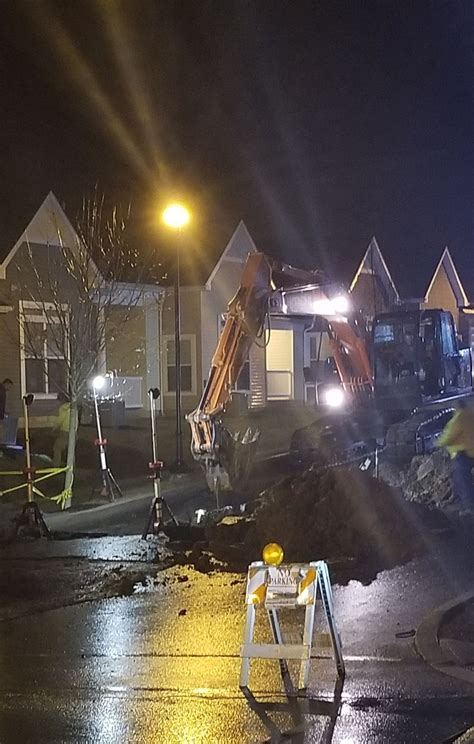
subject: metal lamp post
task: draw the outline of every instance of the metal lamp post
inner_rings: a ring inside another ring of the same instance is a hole
[[[175,313],[175,384],[176,406],[176,467],[182,467],[182,437],[181,374],[181,323],[180,300],[180,236],[178,235],[176,250],[176,267],[174,287]]]
[[[103,436],[100,412],[98,398],[98,391],[102,390],[106,383],[106,378],[108,375],[98,375],[92,379],[92,386],[94,402],[94,409],[96,422],[97,438],[95,442],[99,452],[100,465],[103,488],[101,494],[108,497],[110,501],[114,501],[116,494],[123,498],[123,494],[107,463],[106,450],[107,441]]]
[[[178,232],[178,239],[176,242],[176,267],[174,285],[175,336],[175,392],[176,414],[176,460],[175,465],[178,469],[182,467],[183,463],[182,432],[182,414],[181,395],[182,391],[181,376],[181,318],[180,295],[180,271],[181,231],[189,221],[190,217],[189,211],[181,204],[175,203],[168,206],[163,213],[163,221],[170,228]]]

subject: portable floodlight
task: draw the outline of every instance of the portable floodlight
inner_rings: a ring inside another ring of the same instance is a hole
[[[114,501],[116,492],[120,497],[124,496],[121,490],[107,463],[106,450],[107,440],[103,437],[98,396],[98,391],[102,390],[106,383],[106,377],[111,375],[97,375],[92,380],[92,385],[96,423],[97,437],[95,443],[98,448],[99,452],[101,475],[103,486],[101,495],[108,497],[110,501]]]

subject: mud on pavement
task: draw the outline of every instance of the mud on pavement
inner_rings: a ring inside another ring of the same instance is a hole
[[[328,560],[334,580],[342,584],[354,578],[368,584],[380,571],[408,562],[427,547],[427,523],[446,519],[440,511],[421,504],[407,503],[401,491],[362,472],[343,469],[322,471],[310,470],[287,477],[260,495],[244,516],[218,516],[202,529],[186,528],[168,536],[167,542],[156,538],[141,540],[138,536],[86,538],[77,540],[45,541],[20,540],[0,549],[0,620],[51,607],[106,597],[128,595],[157,580],[162,569],[171,565],[191,566],[202,573],[225,571],[245,573],[251,561],[260,560],[264,544],[277,541],[284,547],[286,561]]]
[[[128,596],[157,579],[162,569],[174,562],[172,556],[161,540],[155,539],[144,541],[137,537],[98,537],[56,541],[38,540],[34,541],[20,540],[0,548],[0,620],[6,620],[56,607],[114,596]]]

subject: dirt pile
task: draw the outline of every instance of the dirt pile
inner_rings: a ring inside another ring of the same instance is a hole
[[[390,485],[395,486],[401,489],[407,501],[434,506],[441,509],[459,506],[453,496],[450,477],[451,473],[450,457],[444,450],[438,450],[429,455],[413,457],[409,467],[403,470],[397,468],[389,463],[381,463],[379,472],[380,478]]]
[[[255,523],[247,535],[246,544],[250,560],[260,558],[262,547],[269,542],[279,542],[284,548],[286,561],[305,561],[319,559],[341,559],[346,557],[370,564],[377,570],[393,566],[411,559],[421,548],[420,532],[417,526],[420,510],[413,505],[407,504],[400,492],[364,473],[340,469],[321,472],[309,470],[293,478],[287,478],[262,494],[260,504],[254,512]]]

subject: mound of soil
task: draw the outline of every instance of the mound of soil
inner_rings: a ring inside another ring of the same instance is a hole
[[[401,488],[407,501],[434,506],[441,509],[461,507],[457,502],[452,492],[451,477],[451,465],[449,455],[443,450],[438,450],[429,455],[413,457],[409,467],[405,469],[399,469],[388,463],[381,463],[379,475],[388,484]]]
[[[287,562],[351,558],[373,565],[378,571],[410,560],[421,549],[420,510],[407,503],[399,491],[364,473],[342,469],[319,472],[311,469],[295,477],[285,479],[261,495],[260,503],[254,513],[255,522],[246,537],[246,547],[252,559],[259,558],[264,545],[270,541],[282,544]]]

